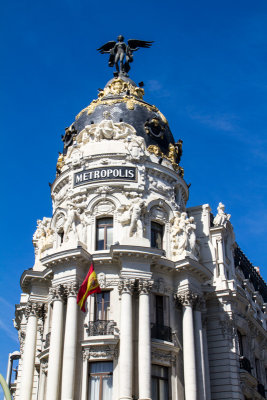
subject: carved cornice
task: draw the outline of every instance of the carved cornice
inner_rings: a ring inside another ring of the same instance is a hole
[[[170,352],[166,352],[154,349],[153,349],[151,353],[151,355],[152,361],[170,365],[175,365],[176,363],[176,355]]]
[[[153,286],[154,282],[153,280],[139,279],[138,282],[138,286],[137,288],[139,295],[146,294],[150,294],[151,291]]]
[[[59,300],[65,302],[66,296],[65,288],[62,284],[55,286],[50,288],[49,291],[50,296],[51,294],[51,299],[52,301]]]
[[[127,293],[132,295],[135,289],[135,279],[131,279],[125,278],[127,279],[120,279],[119,283],[118,284],[118,288],[120,295]]]

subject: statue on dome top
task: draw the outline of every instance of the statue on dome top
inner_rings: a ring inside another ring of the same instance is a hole
[[[133,39],[129,39],[127,45],[124,41],[124,37],[122,35],[118,35],[117,42],[114,41],[110,41],[103,45],[97,49],[101,54],[110,53],[109,60],[109,66],[113,67],[115,63],[117,74],[127,76],[130,69],[130,64],[133,60],[133,52],[139,50],[139,48],[148,48],[152,46],[153,41],[146,41]]]

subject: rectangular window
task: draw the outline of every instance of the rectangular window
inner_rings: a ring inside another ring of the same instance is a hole
[[[105,218],[97,219],[96,222],[96,250],[105,250],[109,249],[113,242],[113,218],[111,217],[107,217]]]
[[[151,247],[159,249],[162,249],[163,247],[163,225],[159,224],[155,222],[151,222]]]
[[[89,370],[89,388],[88,393],[89,395],[88,400],[112,400],[112,388],[113,384],[112,380],[113,370],[113,362],[91,362]]]
[[[163,296],[157,295],[155,296],[156,300],[156,325],[160,325],[163,326],[164,324],[164,309]]]
[[[96,321],[101,320],[108,320],[108,315],[110,304],[110,292],[108,291],[103,291],[100,293],[95,294],[95,316],[94,320]]]
[[[152,365],[152,399],[155,400],[169,400],[169,385],[168,372],[169,372],[167,367],[165,367],[157,365]]]
[[[238,347],[238,349],[239,356],[244,356],[243,341],[243,337],[239,330],[237,330]]]

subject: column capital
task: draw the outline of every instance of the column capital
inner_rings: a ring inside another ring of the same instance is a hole
[[[54,286],[49,289],[49,293],[51,296],[52,301],[59,300],[65,302],[66,295],[64,286],[61,283],[60,285]]]
[[[193,292],[190,290],[189,290],[185,292],[179,294],[178,292],[176,296],[175,295],[176,302],[177,300],[177,305],[187,306],[191,306],[192,307],[197,303],[199,299],[199,295],[198,294]]]
[[[44,308],[42,304],[29,300],[26,306],[25,310],[25,314],[27,321],[29,317],[30,316],[34,316],[37,318],[38,318],[42,317],[44,310]]]
[[[76,297],[79,290],[80,285],[79,284],[76,280],[65,285],[65,293],[67,297]]]
[[[137,288],[139,295],[145,294],[149,294],[151,292],[154,281],[152,280],[143,279],[139,279]]]
[[[118,289],[121,296],[123,293],[127,293],[132,295],[134,291],[135,287],[135,279],[130,279],[126,278],[124,279],[120,279],[119,283],[118,284]]]

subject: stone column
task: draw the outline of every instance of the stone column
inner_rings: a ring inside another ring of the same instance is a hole
[[[87,400],[88,398],[88,365],[89,351],[90,350],[87,349],[83,350],[83,358],[82,377],[82,387],[81,396],[81,400]]]
[[[207,320],[205,319],[204,318],[203,331],[203,340],[204,350],[205,368],[205,381],[206,399],[204,400],[209,400],[211,399],[210,384],[209,364],[208,350],[207,337],[207,327],[206,329],[207,324]]]
[[[138,347],[138,366],[139,388],[139,400],[151,400],[151,337],[150,314],[150,292],[154,281],[144,280],[139,280],[139,286],[138,284],[139,294],[139,324]]]
[[[195,340],[196,357],[197,367],[197,380],[198,396],[198,400],[206,400],[205,381],[205,370],[204,347],[203,341],[202,318],[202,313],[201,311],[202,305],[200,301],[197,301],[195,306],[194,315]]]
[[[50,345],[49,356],[46,398],[50,400],[59,400],[59,393],[61,377],[62,358],[63,336],[63,321],[64,303],[65,293],[63,285],[59,285],[50,289],[50,293],[52,294],[53,310],[51,332]]]
[[[67,286],[67,309],[66,313],[65,336],[64,341],[63,364],[62,376],[61,399],[64,400],[73,400],[74,396],[75,378],[76,357],[77,349],[77,317],[78,307],[76,303],[76,299],[79,286],[77,282],[73,282]]]
[[[188,291],[184,294],[178,296],[178,300],[183,306],[183,351],[184,373],[185,395],[185,400],[197,400],[197,391],[196,368],[195,346],[194,339],[193,309],[193,305],[196,299],[196,295]]]
[[[41,306],[36,303],[30,301],[26,308],[26,317],[28,320],[27,324],[25,342],[23,352],[24,353],[23,358],[22,377],[21,381],[20,394],[21,392],[20,399],[23,400],[32,400],[32,392],[34,372],[35,363],[36,347],[37,328],[38,322],[38,317],[41,310]]]
[[[120,338],[120,356],[119,361],[120,375],[119,379],[120,395],[120,400],[127,400],[132,399],[132,385],[133,363],[133,345],[132,322],[132,292],[133,294],[135,279],[124,279],[119,282],[118,288],[121,295],[121,305]]]
[[[39,384],[38,396],[38,400],[44,400],[45,393],[45,389],[47,372],[48,364],[47,359],[43,359],[42,361],[41,359]]]

